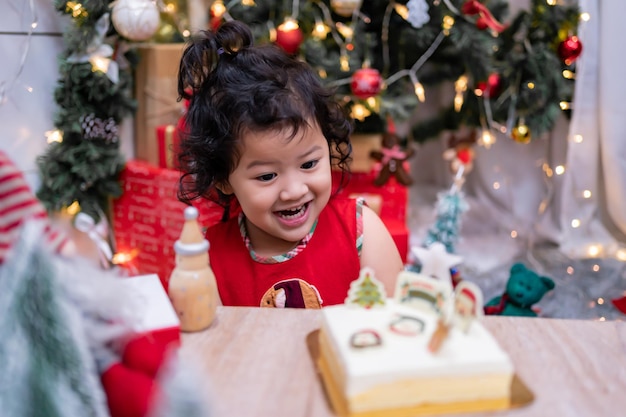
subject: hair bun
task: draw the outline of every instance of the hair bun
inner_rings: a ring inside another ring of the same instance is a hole
[[[234,20],[226,22],[220,26],[216,34],[216,39],[218,43],[222,47],[224,52],[228,54],[235,54],[243,48],[251,46],[253,42],[252,32],[247,25],[239,21]]]

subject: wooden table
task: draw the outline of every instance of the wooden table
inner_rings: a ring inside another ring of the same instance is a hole
[[[199,388],[205,390],[214,407],[212,417],[289,416],[334,416],[326,400],[307,347],[306,338],[309,333],[319,328],[321,313],[315,310],[286,310],[233,307],[220,307],[215,321],[210,328],[202,332],[182,335],[181,355],[197,356],[199,366],[209,379],[207,385]],[[534,402],[524,407],[506,411],[480,414],[468,413],[461,416],[474,416],[565,417],[626,416],[626,323],[535,318],[501,317],[485,317],[484,322],[512,358],[518,375],[535,395]]]

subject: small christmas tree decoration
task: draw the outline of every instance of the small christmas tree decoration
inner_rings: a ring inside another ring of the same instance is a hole
[[[577,36],[569,36],[563,41],[559,44],[558,49],[558,54],[561,59],[566,65],[570,65],[579,57],[582,52],[583,47],[582,43]]]
[[[168,288],[168,294],[180,321],[180,330],[190,332],[202,330],[210,326],[214,319],[219,299],[215,277],[209,263],[209,257],[208,253],[209,243],[203,236],[197,221],[198,217],[198,210],[191,206],[186,208],[184,212],[185,222],[179,239],[175,242],[174,247],[176,254],[176,265],[169,279]]]
[[[371,268],[365,267],[360,272],[360,276],[350,284],[350,288],[345,303],[366,308],[370,308],[385,305],[386,294],[383,284],[375,278],[374,272]]]
[[[428,230],[427,236],[424,243],[429,247],[438,243],[443,245],[443,250],[453,254],[454,246],[458,238],[461,221],[461,215],[469,208],[465,200],[463,192],[458,189],[458,187],[453,185],[450,190],[439,193],[436,208],[436,218],[435,222]],[[439,249],[435,248],[437,254]]]
[[[351,79],[351,83],[350,84],[353,95],[361,99],[366,99],[375,96],[381,91],[382,85],[382,78],[379,71],[373,68],[362,68],[355,71]]]
[[[529,127],[521,120],[518,125],[513,128],[511,132],[511,137],[517,142],[522,144],[526,144],[530,142],[532,137]]]
[[[355,11],[359,10],[364,0],[331,0],[331,9],[337,14],[343,17],[350,17]]]
[[[115,28],[119,34],[132,41],[145,41],[152,37],[156,32],[159,27],[160,21],[160,12],[155,2],[151,0],[117,0],[112,5],[112,21]]]
[[[296,20],[288,16],[281,25],[279,25],[276,31],[276,39],[275,43],[283,49],[283,50],[289,54],[293,54],[297,53],[303,41],[304,36]]]

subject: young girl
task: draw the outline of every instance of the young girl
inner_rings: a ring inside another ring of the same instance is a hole
[[[369,266],[384,284],[388,295],[392,295],[397,275],[404,267],[393,240],[379,217],[361,202],[337,197],[331,178],[331,166],[346,174],[351,150],[349,139],[352,124],[331,93],[322,86],[316,75],[307,64],[287,55],[276,46],[252,46],[252,34],[244,23],[232,21],[222,25],[216,33],[202,31],[185,49],[180,66],[178,90],[181,97],[190,100],[179,158],[183,173],[179,196],[185,202],[201,197],[220,203],[225,209],[225,221],[208,229],[206,235],[210,243],[210,259],[223,305],[245,306],[318,307],[344,302],[351,282],[358,277],[361,267]],[[228,211],[232,206],[240,209],[239,216],[230,216]]]

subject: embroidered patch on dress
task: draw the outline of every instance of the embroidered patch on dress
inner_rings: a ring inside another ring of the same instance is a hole
[[[301,308],[320,309],[323,302],[319,293],[316,287],[301,279],[295,278],[278,282],[268,289],[263,296],[260,303],[260,307],[281,308]]]

